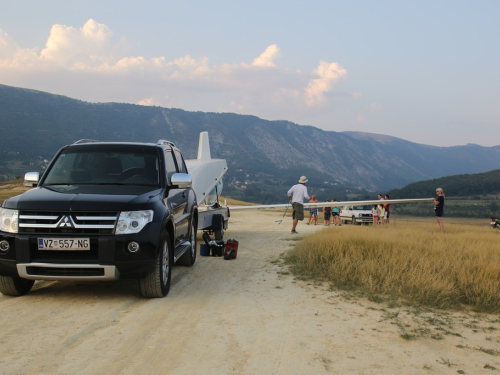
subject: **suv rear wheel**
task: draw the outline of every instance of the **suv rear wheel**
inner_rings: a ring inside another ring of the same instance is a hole
[[[161,245],[155,263],[155,267],[144,279],[140,279],[139,282],[142,295],[148,298],[160,298],[165,296],[169,293],[171,278],[171,273],[173,261],[173,254],[171,250],[170,238],[167,232],[165,231],[162,237]]]

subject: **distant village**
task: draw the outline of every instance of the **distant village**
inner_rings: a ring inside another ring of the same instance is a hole
[[[50,161],[39,156],[32,161],[23,160],[24,158],[18,154],[20,153],[11,151],[7,153],[8,155],[7,159],[4,165],[0,165],[0,181],[8,181],[22,178],[26,172],[37,171],[43,172],[47,167]]]

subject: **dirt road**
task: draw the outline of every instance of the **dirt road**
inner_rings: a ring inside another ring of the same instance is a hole
[[[5,374],[303,374],[419,374],[500,373],[500,316],[444,312],[427,312],[401,307],[390,308],[351,294],[294,280],[279,263],[279,255],[294,245],[296,238],[324,227],[299,224],[299,236],[290,235],[290,218],[279,225],[274,221],[281,218],[280,212],[258,211],[253,213],[233,212],[225,238],[236,238],[240,243],[238,259],[229,262],[219,258],[199,257],[193,268],[174,267],[171,291],[167,298],[159,299],[142,299],[136,281],[96,282],[37,282],[31,294],[18,298],[0,296],[0,373]],[[342,227],[332,227],[328,230],[342,230]]]

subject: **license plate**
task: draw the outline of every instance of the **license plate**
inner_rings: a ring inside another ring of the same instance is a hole
[[[90,242],[89,238],[38,238],[38,250],[79,250],[81,251],[86,250],[90,250]]]

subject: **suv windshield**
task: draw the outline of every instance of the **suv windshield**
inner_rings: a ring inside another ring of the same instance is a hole
[[[136,185],[159,186],[160,180],[158,153],[154,148],[140,147],[128,147],[112,145],[100,145],[96,146],[81,146],[69,147],[60,154],[48,174],[42,185]]]

